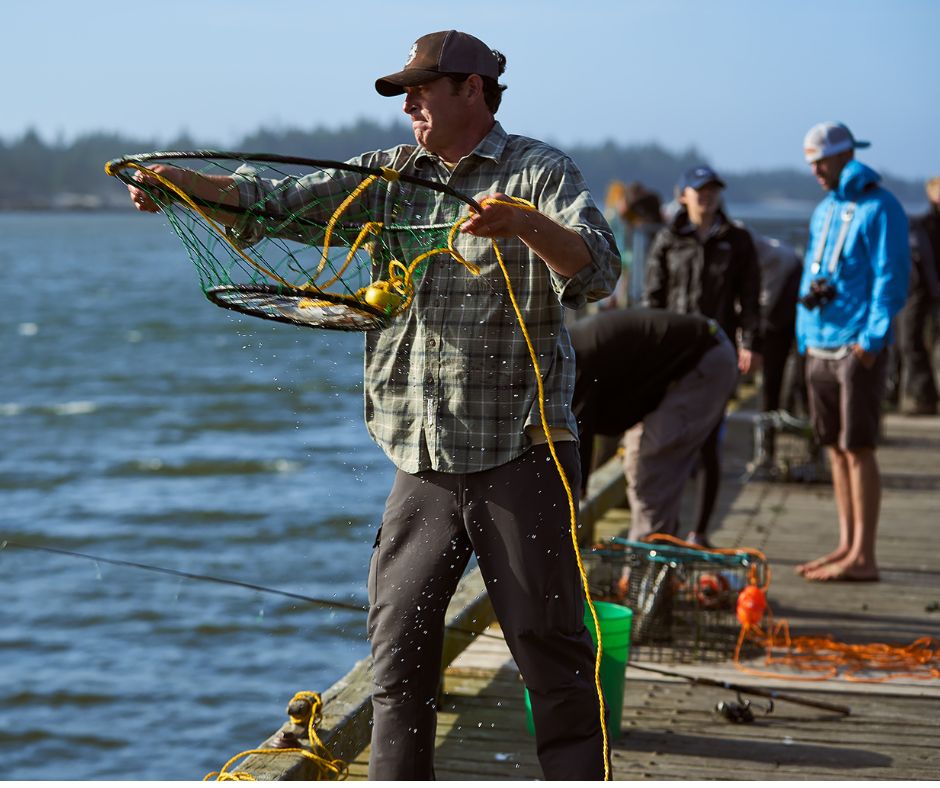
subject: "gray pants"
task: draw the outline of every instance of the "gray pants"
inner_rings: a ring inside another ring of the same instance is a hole
[[[473,551],[477,560],[504,635],[530,693],[539,759],[546,779],[603,779],[604,764],[598,700],[593,680],[594,650],[583,620],[583,596],[571,538],[567,497],[546,445],[535,446],[518,459],[494,469],[472,474],[425,472],[414,475],[398,472],[389,497],[370,566],[368,624],[374,663],[373,728],[369,778],[381,780],[433,779],[433,760],[444,619],[447,605]],[[573,491],[579,490],[580,480],[576,443],[566,442],[555,445]]]
[[[704,354],[695,368],[671,384],[659,405],[638,424],[627,431],[623,440],[624,449],[623,464],[631,513],[630,540],[639,540],[655,532],[676,535],[683,488],[690,475],[699,450],[721,418],[737,379],[736,353],[729,340],[721,333],[721,342]]]

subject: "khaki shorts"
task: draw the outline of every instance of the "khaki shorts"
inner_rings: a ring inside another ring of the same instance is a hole
[[[806,361],[806,379],[809,407],[814,429],[821,444],[847,450],[873,448],[878,444],[882,401],[886,384],[887,352],[883,350],[878,355],[872,368],[868,370],[852,352],[840,359],[821,358],[808,354]]]

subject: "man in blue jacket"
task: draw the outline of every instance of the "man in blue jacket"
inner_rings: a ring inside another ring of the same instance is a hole
[[[819,183],[828,193],[813,213],[801,285],[796,328],[799,352],[806,354],[806,375],[811,417],[821,444],[828,448],[839,521],[839,544],[833,552],[797,567],[797,572],[814,581],[848,580],[878,581],[875,544],[881,497],[881,478],[875,454],[887,365],[886,348],[892,341],[892,320],[906,302],[910,265],[907,216],[895,196],[879,185],[880,175],[854,159],[854,150],[870,144],[856,140],[844,124],[828,122],[811,127],[804,140],[804,155]]]

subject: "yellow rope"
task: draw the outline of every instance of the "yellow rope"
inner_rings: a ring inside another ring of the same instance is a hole
[[[318,693],[302,691],[295,694],[289,706],[299,700],[307,700],[309,712],[299,716],[290,715],[291,721],[296,725],[306,725],[310,748],[259,748],[243,751],[229,759],[220,770],[207,774],[202,780],[207,781],[253,781],[257,779],[250,773],[242,771],[228,772],[229,767],[249,755],[262,754],[269,755],[296,754],[313,763],[316,769],[316,780],[339,780],[348,778],[348,765],[341,760],[334,758],[317,733],[315,725],[319,721],[323,701]]]
[[[597,614],[591,599],[588,579],[581,557],[577,537],[577,514],[575,510],[573,493],[565,472],[556,451],[545,411],[544,398],[544,389],[536,352],[520,308],[516,299],[510,278],[499,248],[494,238],[492,246],[507,287],[509,297],[526,343],[535,374],[539,400],[539,407],[541,423],[549,449],[568,499],[572,543],[587,605],[591,613],[597,638],[597,645],[594,672],[595,687],[599,701],[604,763],[604,780],[610,780],[608,731],[604,714],[603,695],[600,678],[600,669],[602,654],[602,643],[601,630]],[[481,205],[492,204],[505,205],[531,211],[536,210],[534,205],[518,198],[512,198],[508,201],[491,198],[483,201]],[[461,223],[470,217],[466,217],[457,224]]]
[[[317,269],[312,278],[311,283],[317,279],[328,261],[328,253],[333,229],[346,209],[372,184],[380,177],[376,175],[371,175],[364,180],[353,190],[334,212],[329,221],[326,228],[322,245],[321,259]],[[347,258],[347,264],[351,258]]]
[[[318,287],[320,289],[327,287],[335,283],[342,275],[348,267],[364,242],[369,235],[380,235],[384,225],[380,222],[373,222],[371,221],[364,224],[355,241],[351,246],[343,264],[333,277]],[[314,276],[309,284],[319,275],[319,268],[317,273]]]

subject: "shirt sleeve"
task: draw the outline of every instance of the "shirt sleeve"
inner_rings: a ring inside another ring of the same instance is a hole
[[[291,175],[279,178],[263,177],[253,165],[241,165],[232,176],[238,191],[240,207],[247,209],[243,218],[228,231],[230,237],[242,246],[257,243],[265,234],[313,245],[323,242],[325,226],[342,206],[344,218],[354,221],[362,215],[364,205],[351,204],[343,207],[344,201],[367,177],[351,169],[347,170],[341,168],[315,169],[301,176]],[[381,166],[382,162],[374,161],[380,152],[376,152],[351,159],[348,163],[359,166]]]
[[[536,194],[536,208],[557,223],[578,233],[589,250],[591,262],[571,277],[565,277],[549,269],[553,288],[563,305],[570,308],[579,308],[588,302],[600,300],[612,293],[620,274],[621,264],[620,257],[612,231],[603,215],[594,202],[579,170],[570,158],[559,154],[557,161],[542,169]]]
[[[669,284],[668,267],[666,258],[669,244],[669,231],[664,227],[656,235],[647,256],[646,265],[646,285],[643,300],[643,305],[650,308],[664,309],[668,307],[668,296]]]
[[[891,323],[906,301],[910,276],[911,258],[907,217],[899,203],[886,200],[872,218],[869,228],[869,242],[874,278],[871,303],[865,328],[859,336],[858,343],[864,350],[875,353],[884,348],[891,328]]]
[[[761,352],[760,307],[761,273],[755,246],[748,231],[741,230],[740,235],[741,267],[740,274],[740,288],[738,296],[740,312],[741,339],[743,348],[756,352]]]

